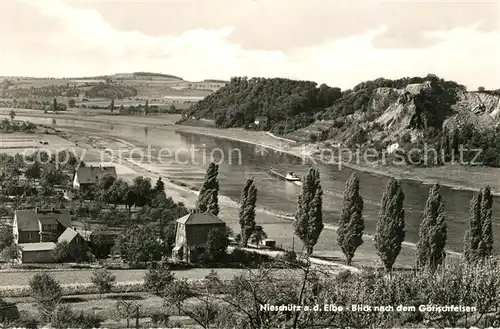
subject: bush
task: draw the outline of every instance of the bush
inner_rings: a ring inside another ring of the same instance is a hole
[[[113,287],[116,283],[116,276],[106,269],[97,269],[92,273],[91,280],[92,284],[96,287],[100,295],[111,292],[111,291]]]
[[[53,311],[60,300],[62,295],[62,290],[60,285],[58,281],[51,276],[46,273],[43,273],[34,275],[29,283],[30,288],[32,296],[35,299],[39,309],[42,319],[48,319]]]
[[[146,273],[145,277],[145,281],[144,285],[146,290],[156,295],[161,295],[165,289],[167,285],[173,282],[174,278],[174,274],[170,270],[167,264],[163,263],[159,264],[154,263],[154,264],[150,266],[148,273]]]
[[[151,315],[151,320],[152,324],[158,326],[158,325],[163,326],[167,326],[169,321],[169,315],[163,312],[162,312],[157,311],[152,314]]]
[[[25,311],[21,311],[20,314],[19,319],[18,319],[14,322],[13,322],[12,326],[16,328],[33,329],[38,329],[39,325],[39,323],[29,312]]]
[[[91,314],[87,314],[82,312],[76,313],[72,310],[70,306],[62,304],[63,305],[58,305],[53,314],[50,322],[53,327],[58,328],[77,328],[86,329],[99,328],[104,319],[98,316]]]

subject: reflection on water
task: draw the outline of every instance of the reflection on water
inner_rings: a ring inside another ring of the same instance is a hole
[[[268,170],[271,166],[284,173],[292,171],[302,176],[308,169],[309,165],[301,163],[300,159],[268,150],[264,152],[259,148],[248,144],[222,139],[169,131],[153,128],[63,119],[57,118],[57,126],[73,126],[77,129],[95,131],[122,139],[139,147],[150,145],[154,148],[168,150],[152,160],[166,176],[187,181],[197,186],[203,181],[204,173],[212,155],[223,161],[219,165],[221,194],[238,201],[246,178],[254,177],[258,190],[258,207],[272,209],[280,213],[293,214],[296,207],[297,197],[300,192],[301,187],[268,175]],[[442,187],[442,193],[446,201],[445,207],[448,224],[448,247],[460,252],[467,221],[469,201],[472,193],[468,191],[458,191]],[[340,170],[334,165],[317,165],[320,172],[324,195],[323,205],[325,222],[336,225],[341,208],[342,196],[345,182],[354,170],[346,168]],[[403,181],[405,201],[407,240],[414,242],[418,239],[418,231],[424,205],[428,194],[429,186],[411,181]],[[364,211],[366,229],[368,233],[374,232],[380,202],[387,178],[357,171],[365,204]],[[500,247],[500,205],[499,198],[495,197],[493,210],[496,247]],[[17,118],[21,120],[27,120],[40,124],[49,124],[52,118]]]

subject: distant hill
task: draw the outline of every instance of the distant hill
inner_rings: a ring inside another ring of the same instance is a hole
[[[122,84],[109,83],[99,82],[94,86],[90,89],[85,92],[85,97],[90,98],[98,98],[117,99],[121,99],[129,97],[134,97],[138,95],[138,91],[136,88]]]
[[[104,80],[108,79],[123,80],[136,80],[134,79],[141,80],[175,80],[184,81],[183,78],[177,76],[166,74],[150,72],[134,72],[130,73],[117,73],[110,75],[106,75],[90,77],[84,77],[70,78],[76,80]]]
[[[230,82],[225,80],[210,79],[207,79],[203,80],[203,82],[210,83],[217,83],[226,84]]]

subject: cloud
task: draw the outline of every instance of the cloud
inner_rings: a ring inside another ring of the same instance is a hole
[[[115,27],[104,19],[98,11],[74,6],[69,3],[55,1],[29,2],[25,0],[28,5],[23,12],[31,17],[32,27],[21,29],[16,33],[15,24],[24,24],[12,18],[6,23],[12,33],[3,39],[1,75],[60,76],[85,76],[120,72],[149,71],[178,75],[190,80],[198,80],[206,78],[227,78],[238,75],[276,77],[276,76],[311,80],[348,89],[360,81],[382,77],[420,76],[431,73],[466,84],[472,88],[483,85],[489,88],[500,88],[500,34],[498,30],[480,30],[476,24],[466,27],[425,32],[419,37],[432,41],[427,48],[381,48],[375,46],[374,41],[384,36],[391,26],[382,26],[345,37],[328,39],[320,43],[286,50],[247,49],[234,41],[235,26],[228,26],[215,29],[204,29],[196,28],[172,35],[153,35],[137,30],[122,30]],[[257,18],[255,25],[256,33],[264,33],[259,27]],[[273,33],[266,29],[265,33]]]

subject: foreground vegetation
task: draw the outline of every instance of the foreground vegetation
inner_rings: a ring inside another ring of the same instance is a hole
[[[489,259],[479,263],[469,264],[460,263],[438,267],[434,272],[424,268],[418,271],[401,272],[388,276],[381,272],[366,269],[358,273],[343,272],[336,276],[330,275],[328,268],[312,268],[305,258],[302,268],[291,271],[280,270],[283,260],[268,264],[258,269],[250,269],[228,280],[222,280],[214,270],[201,281],[189,281],[177,278],[162,262],[146,274],[144,289],[154,296],[144,300],[143,295],[127,294],[136,297],[103,304],[107,307],[96,312],[91,307],[75,309],[70,305],[79,301],[77,297],[74,302],[62,298],[62,289],[58,282],[47,274],[34,275],[30,283],[31,296],[37,308],[29,314],[3,311],[1,319],[4,325],[36,328],[45,323],[57,327],[73,327],[88,328],[99,327],[106,321],[106,327],[118,319],[126,319],[127,327],[141,320],[141,324],[158,327],[173,326],[180,327],[179,316],[190,320],[182,322],[190,328],[302,328],[320,326],[378,328],[399,326],[464,327],[484,327],[500,325],[500,276],[498,259]],[[114,277],[105,270],[96,270],[93,275],[93,290],[99,292],[98,301],[107,298],[105,294],[114,288]],[[453,307],[445,312],[443,307]]]

